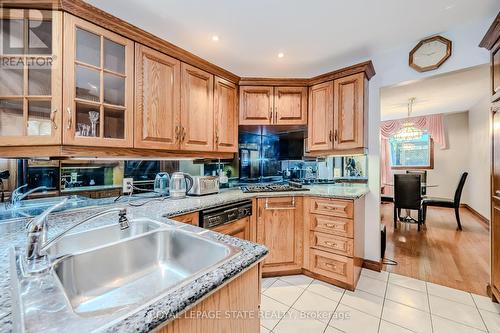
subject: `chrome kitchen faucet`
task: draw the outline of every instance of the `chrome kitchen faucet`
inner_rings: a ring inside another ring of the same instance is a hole
[[[82,224],[111,213],[118,212],[119,217],[118,221],[121,230],[129,229],[129,222],[126,209],[122,208],[114,208],[97,213],[73,225],[60,233],[51,240],[47,242],[47,218],[50,213],[64,205],[68,200],[67,198],[47,209],[41,214],[33,219],[28,225],[27,243],[25,259],[25,271],[29,274],[43,273],[50,269],[50,262],[46,251],[66,234],[70,231]]]

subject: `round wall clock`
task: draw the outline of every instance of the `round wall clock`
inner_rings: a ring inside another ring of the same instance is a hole
[[[424,72],[436,69],[440,67],[451,55],[452,51],[452,42],[449,40],[441,36],[435,36],[420,41],[409,53],[409,66],[420,72]]]

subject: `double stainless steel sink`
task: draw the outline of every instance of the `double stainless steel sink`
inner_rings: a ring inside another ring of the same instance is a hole
[[[130,221],[130,228],[123,230],[116,224],[66,235],[47,251],[53,267],[46,278],[52,279],[56,288],[46,288],[46,303],[64,300],[66,304],[61,304],[61,314],[70,312],[75,315],[73,320],[105,316],[132,311],[156,298],[192,281],[234,257],[241,250],[207,237],[201,229],[184,227],[177,224],[171,225],[148,219],[135,219]],[[37,328],[26,321],[36,320],[37,316],[31,318],[30,314],[44,309],[43,300],[30,301],[30,293],[23,290],[23,286],[30,285],[32,295],[40,295],[40,291],[32,291],[36,283],[29,283],[29,279],[39,279],[40,277],[23,276],[22,270],[17,269],[17,278],[19,290],[20,308],[26,327]]]

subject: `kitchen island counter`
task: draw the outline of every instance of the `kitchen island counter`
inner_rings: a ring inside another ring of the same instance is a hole
[[[337,184],[335,185],[320,185],[304,186],[310,191],[251,193],[244,193],[238,189],[231,189],[223,190],[218,194],[196,197],[188,197],[181,199],[142,199],[131,202],[136,207],[123,203],[78,209],[56,213],[49,219],[49,238],[79,221],[97,212],[114,207],[120,207],[127,208],[130,219],[145,217],[185,228],[191,228],[195,231],[209,233],[211,237],[241,249],[241,253],[226,263],[182,287],[164,295],[153,303],[146,305],[138,310],[104,324],[99,330],[108,331],[123,330],[127,331],[146,332],[165,323],[207,297],[212,292],[219,289],[228,282],[254,266],[264,258],[268,251],[266,247],[257,244],[172,221],[168,217],[196,211],[241,200],[259,197],[292,196],[305,196],[324,197],[344,199],[357,199],[363,197],[368,191],[368,186],[361,184]],[[0,297],[0,332],[10,332],[13,328],[13,301],[10,294],[9,257],[9,252],[12,247],[25,247],[26,235],[25,225],[28,219],[15,219],[1,222],[0,227],[0,284],[1,288]],[[86,225],[82,225],[80,230],[93,228],[111,223],[111,219],[101,218]],[[150,314],[160,312],[167,315],[156,318]]]

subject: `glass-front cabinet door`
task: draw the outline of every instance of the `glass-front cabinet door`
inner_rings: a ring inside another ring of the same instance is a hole
[[[61,86],[62,68],[62,14],[57,12],[37,10],[0,8],[0,146],[52,145],[61,143],[62,103],[62,90]]]
[[[132,147],[133,143],[133,49],[134,45],[132,41],[69,14],[64,14],[65,39],[64,44],[64,99],[63,144],[69,144],[91,146],[122,147]]]

